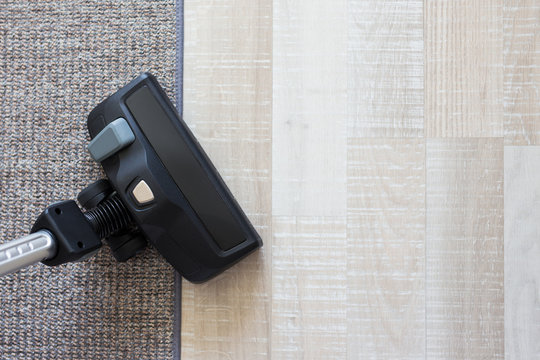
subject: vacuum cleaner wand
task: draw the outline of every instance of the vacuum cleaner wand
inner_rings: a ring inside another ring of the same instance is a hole
[[[4,244],[0,245],[0,276],[8,274],[39,262],[53,257],[56,253],[56,241],[52,235],[45,229],[9,242]]]

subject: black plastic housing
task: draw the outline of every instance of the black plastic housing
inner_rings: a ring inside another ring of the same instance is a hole
[[[191,282],[199,283],[207,280],[223,271],[262,245],[261,239],[237,203],[206,154],[178,113],[155,78],[150,73],[144,73],[101,103],[90,113],[87,124],[91,138],[95,137],[103,128],[116,119],[125,118],[135,136],[135,141],[112,156],[102,161],[102,165],[112,185],[144,235],[179,273]],[[132,195],[132,190],[140,180],[144,180],[153,192],[154,200],[146,205],[139,205]]]
[[[56,203],[50,206],[39,216],[31,230],[32,233],[42,230],[47,230],[53,234],[57,242],[58,251],[55,257],[42,261],[45,265],[54,266],[70,262],[83,260],[93,255],[102,246],[102,242],[75,202],[71,200]]]

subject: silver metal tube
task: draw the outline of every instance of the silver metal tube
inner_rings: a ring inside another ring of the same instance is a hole
[[[45,230],[42,230],[0,245],[0,276],[11,273],[41,261],[54,257],[57,249],[56,241],[51,233]]]

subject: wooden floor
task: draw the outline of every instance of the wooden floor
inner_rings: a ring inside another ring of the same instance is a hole
[[[184,116],[265,241],[263,248],[219,277],[202,285],[183,284],[182,309],[182,359],[522,359],[540,359],[540,146],[540,102],[540,1],[528,0],[185,0]]]

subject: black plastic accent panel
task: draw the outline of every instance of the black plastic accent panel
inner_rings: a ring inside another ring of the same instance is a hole
[[[167,115],[147,86],[143,86],[128,97],[126,103],[129,109],[148,140],[179,188],[222,250],[228,250],[242,243],[245,239],[240,227],[233,217],[234,208],[230,208],[219,193],[219,188],[212,185],[209,175],[201,165],[194,152],[188,146],[189,139],[183,131],[182,127],[176,126]]]
[[[101,179],[91,184],[81,191],[78,196],[77,199],[83,208],[89,210],[97,206],[110,195],[112,194],[113,190],[110,184],[107,180]]]

